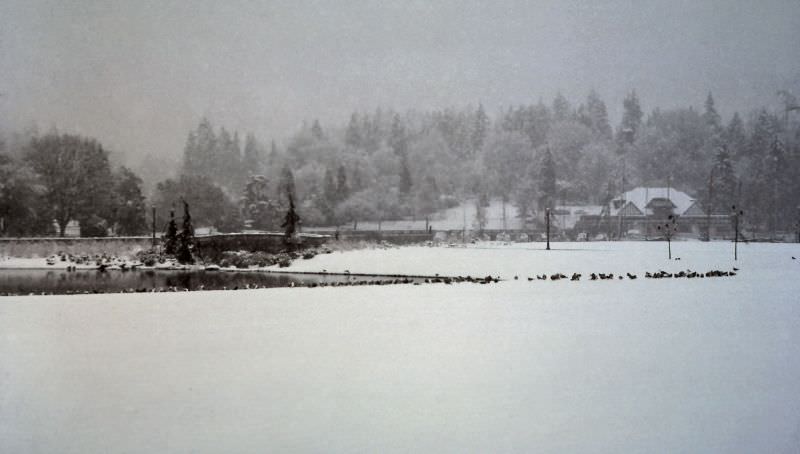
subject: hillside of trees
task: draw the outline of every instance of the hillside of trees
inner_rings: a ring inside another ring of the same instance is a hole
[[[281,145],[219,127],[204,118],[187,136],[182,162],[171,178],[159,182],[145,202],[141,179],[128,168],[111,169],[107,151],[94,139],[59,133],[28,137],[15,135],[0,142],[0,236],[60,234],[69,220],[78,220],[83,234],[134,234],[146,231],[146,206],[156,205],[159,227],[166,224],[170,210],[183,199],[190,203],[196,225],[234,232],[244,228],[279,229],[292,198],[305,227],[404,218],[422,219],[435,211],[464,201],[496,198],[515,206],[533,224],[544,207],[566,204],[605,204],[622,190],[641,185],[671,186],[689,193],[715,213],[727,213],[734,204],[745,210],[747,222],[755,229],[791,230],[797,220],[800,189],[800,112],[789,110],[799,102],[785,91],[779,95],[787,110],[771,111],[763,109],[722,119],[711,93],[700,107],[644,110],[635,91],[625,97],[620,124],[611,125],[606,104],[594,90],[577,104],[558,94],[552,101],[511,107],[490,116],[482,105],[429,112],[381,110],[354,113],[337,125],[324,125],[315,120],[306,123]]]
[[[354,113],[338,127],[321,125],[319,121],[309,121],[281,147],[261,142],[249,133],[241,146],[238,133],[214,128],[206,118],[188,136],[180,175],[207,179],[227,194],[231,209],[251,204],[243,202],[244,187],[252,176],[262,174],[261,185],[266,188],[264,202],[278,211],[285,208],[289,191],[294,196],[305,225],[328,225],[402,218],[422,218],[437,210],[468,200],[502,199],[532,220],[546,206],[562,204],[605,204],[622,190],[642,185],[675,187],[694,196],[715,213],[727,213],[734,203],[746,210],[748,221],[754,228],[790,229],[796,220],[800,180],[800,114],[759,110],[723,120],[710,93],[700,108],[653,109],[646,114],[635,91],[624,99],[622,120],[612,128],[605,103],[594,90],[577,106],[559,94],[549,105],[543,102],[509,108],[491,117],[482,106],[431,112],[399,112],[379,109],[372,113]],[[798,105],[796,99],[783,92],[783,100],[786,106]]]

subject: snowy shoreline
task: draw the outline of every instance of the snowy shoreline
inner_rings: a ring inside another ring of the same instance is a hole
[[[793,452],[800,415],[800,307],[797,303],[800,244],[740,246],[739,260],[734,262],[731,244],[682,242],[672,248],[679,260],[668,261],[666,247],[658,243],[554,244],[550,252],[535,244],[472,248],[411,247],[337,252],[296,261],[279,272],[379,273],[501,276],[506,280],[492,285],[380,285],[257,290],[0,297],[0,452],[162,452],[167,451],[228,452],[298,451],[369,452],[416,451],[497,451],[497,440],[508,440],[504,447],[547,452],[680,452],[689,449],[701,452]],[[668,271],[723,269],[741,268],[735,278],[589,281],[587,272]],[[528,281],[526,277],[553,272],[584,272],[582,281]]]

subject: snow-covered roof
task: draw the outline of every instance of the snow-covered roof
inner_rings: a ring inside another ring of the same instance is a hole
[[[683,192],[673,188],[659,187],[637,187],[615,198],[612,202],[610,208],[610,213],[612,216],[619,215],[621,210],[630,204],[639,211],[648,215],[654,214],[650,203],[656,199],[671,202],[675,214],[682,215],[695,203],[695,199]],[[631,207],[627,207],[626,214],[631,212]]]

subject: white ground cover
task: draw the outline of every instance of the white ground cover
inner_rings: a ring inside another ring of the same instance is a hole
[[[293,263],[293,270],[498,276],[508,280],[495,284],[279,289],[249,291],[0,298],[0,452],[615,452],[796,452],[800,443],[800,260],[800,245],[742,245],[740,261],[734,265],[730,243],[679,242],[672,245],[680,261],[667,262],[665,243],[602,243],[558,244],[549,252],[540,244],[461,248],[406,248],[335,253]],[[742,268],[737,276],[724,278],[644,280],[643,271],[728,269]],[[584,272],[581,282],[526,281],[527,275]],[[638,280],[589,282],[585,276],[590,272],[639,273]]]

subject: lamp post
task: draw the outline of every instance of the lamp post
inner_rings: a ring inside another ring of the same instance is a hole
[[[154,250],[156,247],[156,209],[155,205],[151,205],[152,217],[152,246]]]
[[[546,208],[545,211],[546,236],[546,250],[550,250],[550,221],[551,213],[550,208]]]
[[[772,156],[774,167],[772,195],[772,218],[771,241],[775,242],[776,238],[777,218],[777,211],[778,199],[777,195],[778,191],[778,169],[779,159],[776,153]],[[780,145],[776,136],[774,147],[779,147]]]
[[[732,214],[734,222],[735,237],[734,238],[734,261],[738,260],[738,249],[739,227],[739,220],[742,215],[743,217],[743,212],[741,209],[737,209],[736,205],[732,205]]]

